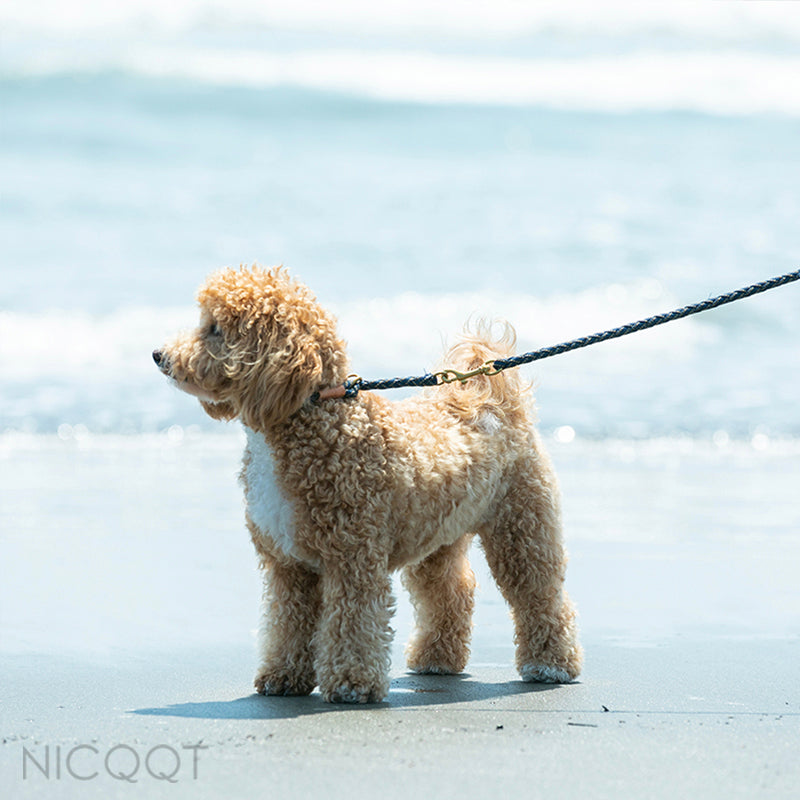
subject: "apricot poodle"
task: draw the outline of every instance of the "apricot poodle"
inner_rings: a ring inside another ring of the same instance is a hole
[[[381,701],[388,693],[393,603],[391,573],[400,568],[415,611],[415,630],[407,650],[407,667],[418,673],[449,674],[463,672],[469,655],[475,580],[467,558],[471,540],[477,533],[494,578],[511,608],[515,627],[516,665],[523,680],[558,683],[574,681],[582,663],[573,607],[563,587],[566,563],[561,530],[559,491],[550,461],[533,426],[532,406],[515,370],[425,390],[421,395],[397,402],[363,390],[353,398],[321,399],[318,392],[342,385],[349,373],[348,357],[332,315],[319,306],[311,292],[282,269],[252,267],[217,271],[199,290],[200,326],[152,354],[158,366],[179,388],[198,398],[207,413],[218,420],[238,417],[246,428],[247,443],[241,476],[246,496],[246,521],[265,574],[260,667],[254,684],[259,692],[272,695],[305,695],[318,686],[325,701],[355,703]],[[465,335],[445,356],[446,365],[463,371],[511,353],[514,337],[509,325],[500,339],[492,342],[487,327]]]

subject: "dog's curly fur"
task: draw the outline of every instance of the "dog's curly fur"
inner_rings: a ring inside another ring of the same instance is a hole
[[[219,270],[200,289],[201,325],[153,355],[159,366],[180,388],[199,398],[205,410],[216,419],[240,418],[249,438],[242,473],[247,501],[247,523],[265,575],[260,669],[254,685],[263,694],[303,695],[319,686],[325,701],[376,702],[387,696],[393,603],[390,574],[400,567],[415,610],[416,629],[407,650],[408,667],[417,673],[461,673],[468,660],[475,581],[467,556],[472,537],[478,534],[493,574],[514,615],[517,668],[525,681],[569,682],[578,676],[583,655],[577,640],[574,609],[563,587],[566,563],[562,540],[558,488],[552,467],[533,425],[531,403],[514,370],[432,389],[400,403],[366,391],[351,399],[312,400],[313,393],[341,384],[348,375],[348,360],[333,317],[319,306],[311,292],[280,267]],[[492,342],[487,325],[466,334],[445,356],[446,366],[467,370],[511,352],[514,336],[509,325],[500,339]]]

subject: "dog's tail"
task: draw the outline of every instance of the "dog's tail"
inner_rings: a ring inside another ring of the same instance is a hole
[[[468,379],[463,384],[457,381],[432,390],[443,394],[450,409],[466,421],[476,424],[495,418],[497,422],[511,421],[530,412],[530,384],[523,384],[517,369],[509,369],[494,375],[479,375]],[[442,369],[450,368],[463,372],[471,371],[492,360],[507,357],[513,354],[516,342],[516,334],[513,327],[507,322],[490,322],[479,320],[472,325],[467,325],[458,340],[445,354]]]

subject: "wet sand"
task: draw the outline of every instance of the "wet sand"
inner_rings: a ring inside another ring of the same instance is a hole
[[[800,556],[797,487],[800,461],[791,449],[679,442],[552,445],[564,492],[566,532],[571,558],[567,584],[580,609],[586,666],[578,684],[552,687],[522,684],[514,672],[511,623],[477,549],[474,560],[480,583],[472,657],[464,677],[417,677],[403,670],[402,649],[412,618],[399,586],[392,688],[386,703],[367,707],[329,707],[318,698],[262,698],[251,693],[259,580],[241,519],[241,497],[235,481],[239,443],[233,434],[219,437],[85,440],[4,439],[0,448],[6,482],[0,542],[6,573],[0,591],[2,618],[0,706],[0,782],[7,797],[245,797],[483,797],[502,791],[529,797],[792,797],[800,775],[796,754],[800,733],[800,591],[796,578]]]

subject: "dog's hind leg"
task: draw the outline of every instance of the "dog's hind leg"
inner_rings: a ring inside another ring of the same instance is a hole
[[[515,627],[516,665],[523,680],[554,683],[570,682],[578,676],[582,662],[582,651],[578,642],[574,608],[563,587],[566,565],[566,556],[562,541],[558,489],[546,456],[536,455],[517,464],[510,488],[496,506],[496,517],[479,533],[488,564],[501,591],[511,608]]]
[[[261,663],[255,681],[257,692],[269,695],[308,695],[316,685],[312,639],[319,619],[321,591],[320,576],[297,562],[270,562],[265,559],[264,581],[263,619],[260,633],[261,645]]]
[[[406,567],[403,572],[403,583],[409,592],[415,613],[415,631],[406,649],[407,665],[410,670],[422,674],[456,674],[463,671],[468,660],[474,602],[475,578],[468,560],[468,551],[473,535],[465,535],[452,545],[442,547],[419,563]]]

